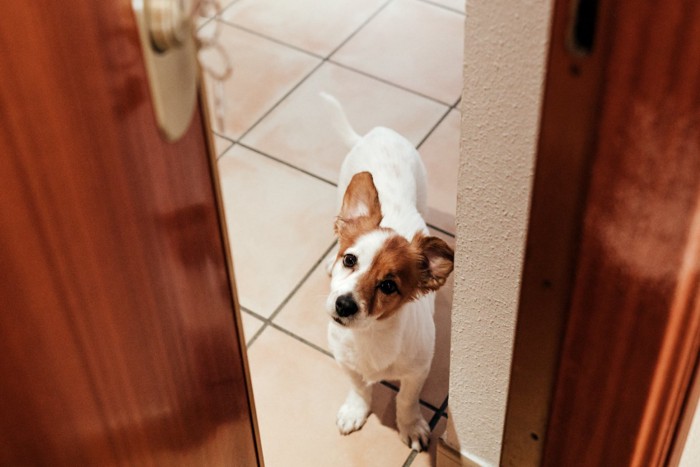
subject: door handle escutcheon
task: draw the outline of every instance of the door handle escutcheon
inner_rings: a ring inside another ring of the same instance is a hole
[[[158,126],[168,141],[176,141],[185,133],[191,122],[197,99],[197,88],[198,68],[196,47],[193,32],[191,9],[189,0],[132,0],[132,7],[136,17],[154,111]]]

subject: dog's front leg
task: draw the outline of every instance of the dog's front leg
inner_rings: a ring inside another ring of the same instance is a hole
[[[401,439],[413,449],[417,451],[422,451],[427,447],[429,437],[430,429],[428,424],[423,417],[420,410],[419,397],[420,392],[427,377],[427,373],[422,373],[401,379],[401,384],[399,392],[396,399],[397,413],[397,424]]]
[[[350,378],[352,386],[343,405],[339,409],[336,422],[341,434],[346,435],[362,428],[368,417],[370,410],[372,395],[371,386],[365,383],[361,376],[356,372],[344,367],[346,372]]]

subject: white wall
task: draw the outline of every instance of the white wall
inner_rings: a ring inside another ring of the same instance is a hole
[[[456,271],[452,326],[450,394],[451,427],[446,437],[446,442],[467,457],[484,464],[497,465],[500,454],[515,320],[539,121],[539,116],[548,44],[552,0],[467,0],[464,55],[464,87],[462,103],[462,140],[458,189]]]
[[[700,403],[695,412],[693,419],[680,460],[679,467],[697,467],[700,463]]]

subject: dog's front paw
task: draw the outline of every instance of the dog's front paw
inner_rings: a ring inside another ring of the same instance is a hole
[[[363,426],[366,421],[370,411],[368,406],[361,399],[347,400],[341,407],[338,412],[336,422],[337,425],[341,434],[346,435],[358,430]]]
[[[399,433],[402,440],[405,443],[412,449],[420,452],[426,449],[429,441],[430,427],[423,417],[419,415],[412,423],[403,424],[398,422]]]

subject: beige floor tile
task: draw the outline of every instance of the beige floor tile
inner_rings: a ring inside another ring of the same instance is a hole
[[[225,83],[225,119],[223,128],[214,127],[217,132],[232,139],[236,140],[267,112],[288,92],[304,78],[321,61],[315,57],[241,30],[222,22],[218,22],[221,43],[227,52],[234,69],[233,74]],[[202,53],[202,60],[217,71],[222,69],[222,61],[219,55],[212,51]],[[214,118],[214,92],[211,78],[206,74],[209,102],[213,123],[217,124]],[[211,35],[216,23],[212,22],[203,28],[204,34]]]
[[[247,343],[253,337],[258,330],[262,327],[263,323],[261,320],[244,311],[241,311],[242,321],[243,321],[244,335]]]
[[[460,142],[460,111],[452,110],[423,144],[419,149],[426,168],[429,182],[428,197],[428,207],[427,222],[451,233],[455,233],[455,222],[457,183],[458,179]]]
[[[203,16],[197,15],[196,15],[194,19],[194,25],[195,29],[198,29],[205,25],[210,19],[211,18]]]
[[[325,269],[325,259],[315,270],[275,318],[274,322],[285,329],[328,351],[326,332],[329,319],[325,311],[324,303],[328,293],[330,281]],[[435,407],[439,407],[447,396],[449,384],[450,338],[452,298],[454,281],[451,275],[446,285],[438,291],[436,298],[435,318],[436,330],[436,345],[431,371],[421,394],[421,399],[431,404]],[[454,248],[454,239],[436,231],[431,232],[441,238]]]
[[[335,96],[342,104],[351,123],[359,134],[363,134],[376,126],[387,126],[399,132],[416,145],[420,142],[448,108],[430,100],[335,65],[325,63],[247,135],[242,140],[246,144],[336,183],[339,169],[348,149],[341,138],[333,129],[330,120],[332,113],[327,103],[318,96],[319,91],[325,91]]]
[[[336,412],[346,396],[349,384],[339,367],[328,357],[273,328],[267,328],[248,350],[252,380],[265,463],[270,467],[281,466],[401,466],[410,453],[410,449],[401,442],[395,428],[395,407],[393,391],[381,385],[374,387],[373,413],[362,429],[348,436],[340,436],[335,425]],[[429,419],[433,414],[425,408],[424,416]]]
[[[280,326],[329,352],[326,329],[330,318],[325,309],[325,302],[330,288],[330,278],[326,271],[326,260],[335,254],[333,250],[318,266],[299,290],[287,303],[273,321]]]
[[[332,56],[331,60],[370,74],[452,105],[462,92],[463,42],[464,15],[417,0],[396,0],[383,10]]]
[[[335,188],[323,182],[239,146],[234,146],[219,161],[219,168],[238,291],[242,306],[268,318],[330,246],[333,241],[332,220],[335,214]]]
[[[240,0],[225,10],[222,16],[224,20],[321,56],[326,57],[363,24],[386,0],[380,0]]]
[[[214,134],[214,144],[217,157],[221,156],[228,148],[230,148],[233,143],[227,139]]]
[[[427,0],[428,2],[446,7],[459,12],[465,13],[466,9],[466,0]]]

